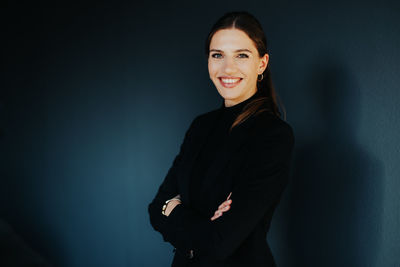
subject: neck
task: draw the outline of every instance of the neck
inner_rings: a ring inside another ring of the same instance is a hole
[[[244,101],[245,101],[251,97],[257,92],[257,88],[254,89],[256,90],[253,90],[246,94],[245,96],[238,100],[234,99],[236,100],[225,99],[224,102],[225,107],[230,107],[238,104]]]

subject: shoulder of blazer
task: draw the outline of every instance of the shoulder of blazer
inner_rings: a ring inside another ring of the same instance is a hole
[[[265,111],[264,111],[252,117],[253,123],[255,128],[259,130],[268,131],[268,132],[280,130],[281,131],[286,131],[293,135],[293,130],[290,124],[279,117],[269,112]]]
[[[271,113],[266,111],[258,114],[249,118],[248,125],[248,137],[255,142],[263,140],[275,140],[285,142],[291,147],[294,145],[294,133],[293,129],[289,123],[285,121]]]

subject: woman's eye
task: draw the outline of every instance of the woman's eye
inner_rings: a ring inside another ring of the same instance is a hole
[[[215,53],[211,55],[211,57],[216,58],[220,58],[223,56],[219,53]]]
[[[248,55],[246,54],[242,54],[244,53],[240,54],[237,56],[240,58],[248,58]]]

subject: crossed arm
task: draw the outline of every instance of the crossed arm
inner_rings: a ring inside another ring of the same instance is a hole
[[[290,127],[279,127],[270,131],[256,142],[250,142],[247,147],[246,165],[241,178],[232,190],[232,198],[220,204],[212,218],[207,218],[182,204],[169,202],[173,205],[168,205],[166,212],[167,216],[161,214],[161,208],[165,201],[179,194],[177,186],[176,174],[181,162],[181,158],[186,149],[186,141],[191,132],[193,122],[186,135],[179,154],[175,157],[174,161],[158,191],[155,198],[148,207],[152,227],[161,233],[165,241],[169,242],[178,249],[184,251],[193,250],[195,256],[212,258],[222,260],[230,256],[246,238],[267,212],[275,207],[287,183],[288,165],[293,144],[293,137]],[[221,216],[226,210],[230,211]]]
[[[210,218],[211,221],[215,220],[219,217],[221,217],[223,213],[228,211],[232,202],[232,201],[230,198],[232,191],[228,196],[226,201],[225,201],[220,205],[219,205],[217,210],[214,213],[213,217]],[[176,206],[182,203],[179,199],[180,199],[180,195],[179,194],[176,196],[169,202],[168,203],[166,207],[165,214],[166,216],[170,216],[169,215]]]

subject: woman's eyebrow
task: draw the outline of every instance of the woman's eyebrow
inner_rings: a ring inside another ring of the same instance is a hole
[[[235,50],[235,52],[246,52],[253,53],[248,49],[237,49],[239,50]],[[218,49],[210,49],[210,52],[223,52],[222,50]]]
[[[253,53],[248,49],[239,49],[234,52],[246,52]]]

